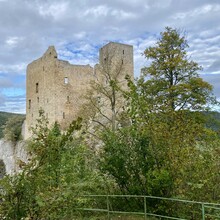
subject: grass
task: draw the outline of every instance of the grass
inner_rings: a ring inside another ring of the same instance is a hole
[[[118,215],[114,214],[116,215],[111,214],[110,216],[110,220],[144,220],[144,216],[143,215],[139,216],[141,215],[130,215],[122,214]],[[107,214],[105,215],[94,215],[82,217],[77,217],[74,219],[81,220],[108,220]],[[148,215],[147,220],[158,220],[158,218],[150,217]]]

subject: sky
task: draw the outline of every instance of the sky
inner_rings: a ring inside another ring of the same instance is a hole
[[[57,51],[59,59],[67,60],[73,64],[89,64],[93,66],[97,61],[98,53],[99,48],[111,41],[133,45],[134,51],[135,77],[139,76],[141,68],[149,64],[142,54],[147,47],[153,46],[160,36],[160,32],[164,31],[166,26],[172,27],[184,32],[189,45],[188,53],[190,58],[200,64],[203,68],[200,76],[213,85],[216,97],[220,100],[220,0],[0,0],[0,111],[4,111],[18,113],[25,113],[25,98],[26,68],[29,63],[42,56],[50,45],[54,45]]]

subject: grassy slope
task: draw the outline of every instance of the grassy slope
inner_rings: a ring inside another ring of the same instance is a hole
[[[3,127],[7,121],[10,117],[17,116],[23,117],[26,115],[12,113],[4,112],[0,112],[0,140],[3,136],[3,132],[2,134]]]

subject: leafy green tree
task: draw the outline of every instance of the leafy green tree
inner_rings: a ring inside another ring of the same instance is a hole
[[[212,86],[200,78],[197,72],[201,69],[198,64],[188,59],[186,49],[188,46],[184,36],[181,36],[177,30],[170,28],[166,28],[155,46],[145,50],[145,56],[153,61],[150,66],[143,69],[143,74],[135,84],[129,79],[130,90],[125,93],[128,101],[124,115],[132,123],[127,123],[124,128],[120,128],[113,134],[109,131],[103,135],[104,147],[101,156],[101,166],[103,171],[114,178],[121,193],[156,195],[161,196],[178,197],[187,199],[202,200],[206,197],[208,201],[213,201],[212,193],[207,193],[205,189],[211,187],[214,183],[214,177],[208,173],[204,176],[206,162],[209,170],[213,169],[215,173],[214,176],[218,179],[218,174],[216,168],[217,163],[215,158],[217,155],[215,146],[219,141],[216,133],[205,126],[206,119],[200,110],[205,110],[210,103],[216,104],[215,100],[212,95]],[[164,213],[179,212],[185,214],[190,211],[177,206],[171,207],[165,206],[154,206],[158,211]],[[215,196],[219,188],[215,187]]]
[[[110,131],[103,134],[104,146],[103,152],[100,157],[100,164],[103,172],[106,172],[113,177],[116,181],[122,194],[131,194],[165,196],[169,196],[172,188],[172,182],[168,171],[167,171],[161,166],[166,162],[161,159],[158,165],[155,156],[150,144],[151,138],[147,130],[141,130],[137,125],[133,125],[128,127],[120,129],[120,131],[116,132],[112,132]],[[161,155],[157,155],[158,157]]]
[[[190,59],[187,54],[188,43],[185,37],[180,34],[177,30],[167,27],[164,32],[162,32],[160,38],[155,45],[155,46],[147,48],[144,52],[146,58],[152,61],[150,66],[143,68],[142,71],[143,75],[138,83],[141,83],[146,95],[146,101],[153,105],[155,110],[161,110],[165,111],[190,109],[191,110],[200,110],[207,106],[207,104],[214,101],[211,95],[212,90],[212,86],[199,77],[198,72],[201,68],[198,64]]]
[[[13,116],[12,118],[11,116],[3,127],[4,128],[3,130],[4,138],[7,140],[14,142],[16,142],[22,139],[22,133],[21,135],[22,129],[22,125],[25,118],[22,116]]]
[[[77,196],[91,193],[95,194],[106,190],[106,183],[100,173],[95,169],[96,165],[93,152],[88,149],[83,143],[83,137],[75,135],[81,129],[81,120],[73,121],[67,131],[61,134],[57,122],[51,130],[47,127],[48,122],[42,111],[36,127],[33,131],[34,136],[28,146],[32,156],[30,162],[25,166],[21,172],[13,176],[7,176],[1,180],[0,184],[3,191],[1,198],[0,216],[3,216],[7,219],[20,219],[24,218],[31,219],[73,219],[76,212],[76,208],[80,205],[85,205],[86,201],[79,200]]]

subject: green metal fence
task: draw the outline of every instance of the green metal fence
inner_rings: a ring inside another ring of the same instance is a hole
[[[206,203],[180,199],[159,197],[154,196],[134,195],[87,195],[83,196],[80,196],[79,199],[81,202],[81,207],[78,209],[84,212],[104,213],[106,215],[107,219],[111,219],[111,216],[120,214],[132,216],[133,215],[137,215],[142,216],[145,220],[149,217],[153,217],[157,219],[168,219],[181,220],[192,219],[213,220],[220,219],[220,204]],[[126,204],[122,206],[118,206],[118,204]],[[129,203],[133,205],[129,207]],[[83,207],[86,205],[91,207]]]

